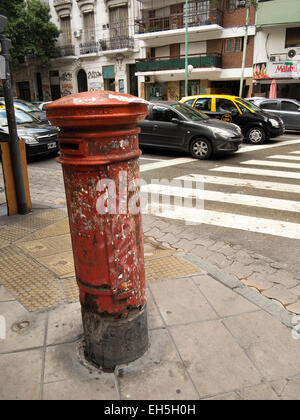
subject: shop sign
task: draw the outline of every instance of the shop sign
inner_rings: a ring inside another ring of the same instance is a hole
[[[103,68],[103,78],[106,79],[114,79],[115,77],[114,71],[114,67],[112,66],[113,67],[109,67]]]
[[[289,61],[287,62],[279,62],[273,63],[273,62],[254,64],[253,79],[258,80],[264,79],[287,78],[300,78],[300,61]]]

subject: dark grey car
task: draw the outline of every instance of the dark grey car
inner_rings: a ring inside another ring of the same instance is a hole
[[[261,98],[248,98],[247,100],[252,102],[260,108],[268,112],[281,117],[284,122],[286,130],[300,130],[300,102],[296,100],[292,99],[280,98],[273,99]]]
[[[226,153],[231,153],[238,150],[243,140],[243,136],[241,130],[237,125],[219,120],[213,119],[187,105],[177,102],[169,102],[154,102],[149,104],[149,114],[146,119],[137,125],[142,129],[138,139],[141,146],[149,146],[159,148],[165,148],[187,152],[197,159],[209,159],[213,154]]]
[[[59,129],[37,119],[30,114],[15,108],[15,115],[17,127],[17,133],[19,138],[24,140],[26,144],[26,153],[28,157],[53,153],[58,153],[58,144],[57,140]],[[8,141],[9,135],[5,106],[0,106],[0,141]]]

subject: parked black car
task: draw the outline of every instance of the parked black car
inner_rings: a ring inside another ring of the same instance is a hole
[[[19,109],[15,108],[15,113],[17,128],[17,133],[19,138],[24,140],[26,144],[26,149],[27,157],[58,152],[58,144],[57,139],[59,130],[57,127],[51,126],[48,123],[42,122],[31,115]],[[0,141],[7,141],[9,136],[7,123],[6,110],[4,106],[0,106]]]
[[[209,117],[219,119],[237,124],[241,129],[246,142],[253,144],[262,144],[268,139],[277,137],[283,134],[285,129],[284,124],[281,118],[270,114],[262,110],[254,104],[236,96],[228,95],[209,94],[205,95],[198,95],[182,98],[180,102],[187,104],[208,115]]]
[[[248,101],[250,101],[256,105],[261,109],[266,111],[271,114],[281,117],[284,122],[286,130],[300,130],[300,102],[294,99],[278,98],[274,99],[262,98],[249,98]]]
[[[30,102],[21,99],[15,98],[13,98],[14,106],[26,112],[31,114],[35,117],[42,121],[47,121],[46,112],[41,110],[38,106]],[[0,105],[5,105],[5,101],[3,97],[1,98],[0,99]]]
[[[149,146],[159,148],[165,148],[188,152],[194,157],[198,159],[209,159],[213,154],[234,152],[238,150],[243,140],[243,136],[240,129],[237,125],[213,119],[187,105],[177,102],[167,102],[154,102],[149,104],[149,114],[146,119],[137,125],[142,129],[138,139],[141,146]]]

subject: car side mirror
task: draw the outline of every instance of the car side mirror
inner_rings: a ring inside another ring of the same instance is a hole
[[[231,112],[232,117],[233,116],[235,116],[239,115],[239,111],[237,109],[233,109]]]
[[[177,118],[173,118],[172,117],[171,122],[177,124],[181,124],[182,121]]]

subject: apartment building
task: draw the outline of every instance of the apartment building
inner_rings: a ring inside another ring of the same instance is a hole
[[[300,0],[260,0],[257,11],[257,33],[255,41],[254,54],[254,71],[253,76],[254,86],[253,93],[257,96],[269,96],[270,84],[275,79],[277,86],[277,97],[283,97],[294,98],[300,100]]]
[[[134,0],[49,0],[48,3],[53,21],[61,31],[58,41],[61,56],[51,60],[47,65],[43,65],[27,58],[25,64],[21,65],[14,73],[14,83],[16,95],[32,100],[53,100],[69,94],[90,90],[106,89],[138,95],[138,90],[135,63],[140,53],[138,42],[134,36],[134,23],[135,17],[138,13],[138,3]]]
[[[187,14],[188,20],[188,50],[189,77],[188,88],[189,94],[207,93],[227,93],[238,94],[242,71],[243,39],[245,34],[246,12],[247,0],[58,0],[42,0],[49,5],[53,22],[57,25],[61,32],[58,42],[60,49],[60,57],[51,60],[47,65],[42,65],[27,57],[25,63],[14,72],[14,80],[15,94],[29,100],[52,100],[68,94],[89,90],[106,89],[129,93],[149,99],[180,99],[184,94],[185,66],[185,42],[186,38],[185,21]],[[255,10],[251,5],[248,32],[248,39],[244,72],[245,82],[244,96],[250,96],[252,92],[253,56],[255,29]]]
[[[189,69],[188,94],[217,93],[239,94],[239,87],[242,70],[243,40],[245,35],[246,9],[247,2],[243,0],[201,0],[197,1],[171,0],[139,0],[140,6],[140,19],[136,21],[136,32],[135,39],[140,40],[141,56],[136,65],[139,84],[139,95],[148,99],[179,99],[184,96],[185,78],[185,17],[188,16],[188,59]],[[244,96],[250,96],[252,92],[252,74],[255,27],[255,9],[251,5],[250,12],[244,74],[245,80]]]

